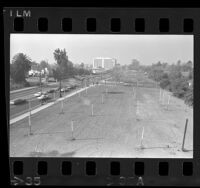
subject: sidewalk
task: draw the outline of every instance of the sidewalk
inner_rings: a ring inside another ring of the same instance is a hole
[[[58,98],[55,102],[51,102],[37,108],[31,111],[31,114],[34,114],[53,105],[65,99],[75,95],[91,87],[93,87],[96,85],[90,85],[90,86],[77,90],[61,98]],[[23,114],[10,120],[10,125],[15,123],[29,116],[29,112],[27,112]]]

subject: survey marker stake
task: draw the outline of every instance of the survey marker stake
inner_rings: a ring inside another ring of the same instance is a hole
[[[161,103],[161,98],[162,94],[161,87],[160,89],[159,100]]]
[[[168,95],[168,99],[167,110],[169,108],[170,100],[170,95]]]
[[[102,93],[102,105],[104,102],[104,97]]]
[[[164,102],[165,96],[165,94],[163,90],[162,101],[163,106],[164,104],[165,100]]]
[[[60,114],[64,114],[63,108],[64,104],[63,106],[63,100],[61,100],[61,110]]]
[[[144,149],[143,141],[144,133],[144,128],[143,126],[141,138],[141,143],[140,148],[143,149]]]
[[[91,111],[92,115],[91,113],[92,117],[94,115],[93,108],[93,103],[91,106]]]
[[[71,122],[71,127],[72,137],[71,141],[72,139],[72,141],[75,140],[74,133],[73,135],[74,129],[74,125],[72,120]]]
[[[29,135],[33,135],[31,127],[31,101],[29,99]]]
[[[185,142],[185,138],[187,129],[188,121],[188,117],[186,120],[184,133],[182,145],[182,151],[184,152],[186,152],[189,151],[184,148]]]

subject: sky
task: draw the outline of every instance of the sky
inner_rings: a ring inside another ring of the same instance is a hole
[[[10,37],[10,62],[14,55],[18,53],[23,53],[30,57],[34,61],[38,63],[43,60],[48,60],[49,63],[55,63],[53,54],[54,50],[58,48],[63,49],[65,48],[69,59],[75,64],[85,63],[86,64],[92,64],[93,58],[98,57],[105,57],[116,58],[118,63],[122,65],[130,64],[132,59],[136,59],[140,61],[140,64],[146,65],[150,65],[159,61],[164,62],[170,63],[175,63],[179,60],[186,62],[190,60],[193,62],[193,35],[118,35],[86,34],[16,34],[11,34]]]

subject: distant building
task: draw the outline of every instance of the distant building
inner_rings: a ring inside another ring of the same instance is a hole
[[[181,75],[185,77],[189,77],[190,72],[188,71],[183,71],[182,70]]]
[[[98,58],[94,58],[93,61],[93,73],[99,72],[99,71],[101,72],[107,70],[109,70],[115,67],[117,63],[117,60],[115,58],[103,57],[96,57]]]

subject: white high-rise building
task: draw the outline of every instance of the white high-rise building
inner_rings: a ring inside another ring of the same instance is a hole
[[[114,68],[116,64],[116,60],[115,58],[103,57],[97,57],[93,59],[93,70],[99,71],[102,70],[108,70]]]

